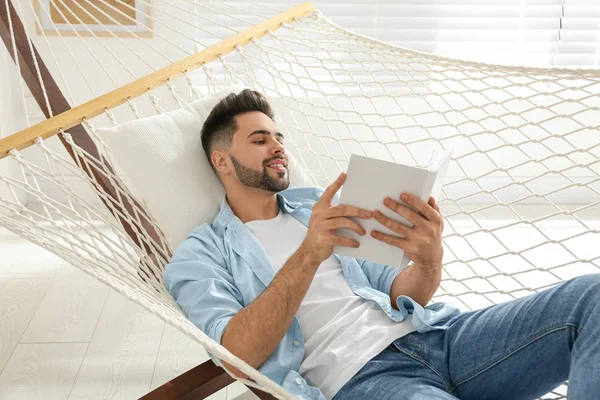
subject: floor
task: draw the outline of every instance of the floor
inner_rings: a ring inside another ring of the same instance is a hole
[[[182,373],[207,360],[208,356],[202,347],[104,284],[87,275],[45,250],[0,227],[0,400],[40,399],[57,400],[136,399]],[[236,383],[211,396],[210,400],[257,399],[242,384]]]

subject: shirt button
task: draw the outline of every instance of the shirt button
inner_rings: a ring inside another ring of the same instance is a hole
[[[293,344],[294,344],[295,347],[298,347],[300,345],[300,341],[298,340],[294,340]]]
[[[296,381],[296,383],[300,385],[302,382],[300,378],[297,378]]]

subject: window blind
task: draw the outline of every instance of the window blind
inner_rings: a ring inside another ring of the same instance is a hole
[[[445,56],[477,61],[514,65],[590,68],[599,66],[600,50],[600,0],[380,0],[376,1],[326,0],[312,0],[316,8],[338,25],[358,33],[404,47]],[[232,36],[234,30],[242,30],[263,19],[254,13],[271,16],[293,6],[282,2],[247,2],[243,0],[205,2],[198,1],[196,6],[201,11],[197,23],[204,26],[209,33],[199,31],[196,37],[207,46],[220,40],[211,35]],[[226,26],[220,26],[219,22],[224,12],[240,18],[239,27],[228,18]]]

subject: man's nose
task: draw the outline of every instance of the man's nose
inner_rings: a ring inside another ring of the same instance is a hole
[[[273,148],[273,152],[277,154],[283,154],[285,150],[285,148],[283,144],[278,141],[276,141],[276,143]]]

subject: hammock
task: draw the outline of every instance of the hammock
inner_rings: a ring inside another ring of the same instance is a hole
[[[351,153],[425,166],[433,149],[453,150],[453,158],[439,205],[445,217],[443,279],[433,301],[450,301],[469,311],[541,291],[575,276],[600,270],[600,175],[600,71],[528,68],[467,62],[400,48],[348,31],[331,22],[307,3],[294,7],[283,2],[206,1],[152,2],[153,12],[136,10],[144,22],[132,17],[133,7],[124,2],[117,8],[112,1],[86,2],[40,2],[1,0],[0,5],[0,34],[14,63],[14,76],[7,78],[9,89],[26,104],[28,91],[39,106],[8,114],[15,126],[0,134],[0,193],[0,225],[49,250],[133,300],[198,342],[221,364],[223,360],[250,376],[243,384],[279,399],[294,399],[292,395],[216,343],[188,321],[161,282],[163,269],[181,238],[182,226],[200,224],[215,214],[213,200],[223,192],[203,166],[197,170],[207,180],[198,183],[208,190],[193,219],[165,200],[169,194],[145,169],[164,170],[177,155],[164,152],[189,149],[187,141],[171,147],[163,129],[156,128],[162,142],[139,127],[157,126],[156,121],[178,122],[171,116],[187,112],[189,124],[200,120],[209,99],[240,85],[262,91],[275,104],[277,122],[295,159],[292,185],[307,182],[324,187],[346,167]],[[565,385],[547,398],[565,398]],[[144,158],[157,156],[157,165],[139,163]],[[223,373],[218,385],[225,386],[233,380]],[[133,37],[117,36],[114,26]]]

